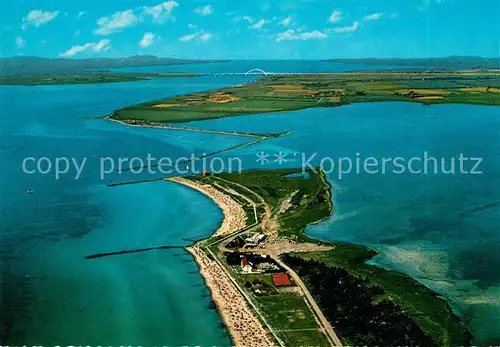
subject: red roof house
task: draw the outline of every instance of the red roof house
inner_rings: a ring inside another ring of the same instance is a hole
[[[248,258],[245,256],[244,255],[241,261],[241,266],[243,267],[249,264]]]
[[[253,270],[253,264],[251,264],[246,256],[244,256],[241,261],[241,268],[244,273],[251,273]]]
[[[273,282],[275,286],[288,286],[292,285],[292,284],[288,276],[288,274],[284,273],[275,273],[277,274],[272,274],[272,276]]]

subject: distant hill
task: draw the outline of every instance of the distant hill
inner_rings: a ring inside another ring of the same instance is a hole
[[[214,60],[191,60],[168,58],[161,58],[154,56],[148,56],[133,56],[125,58],[103,58],[81,59],[63,59],[61,58],[55,59],[36,57],[16,57],[0,58],[0,75],[35,74],[55,73],[60,72],[71,72],[88,69],[102,69],[161,65],[177,65],[199,63],[205,63],[218,62]]]
[[[409,59],[395,58],[380,59],[376,58],[356,59],[330,59],[326,61],[337,63],[373,65],[406,66],[424,67],[423,68],[449,70],[450,69],[500,69],[500,58],[489,58],[470,56],[449,56],[451,57],[435,58],[407,58]]]

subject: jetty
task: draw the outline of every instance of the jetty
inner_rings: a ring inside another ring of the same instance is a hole
[[[85,259],[93,259],[106,257],[111,256],[127,254],[132,253],[137,253],[150,251],[154,250],[169,249],[184,249],[184,247],[180,246],[159,246],[155,247],[143,248],[138,249],[126,250],[112,252],[104,253],[99,253],[91,255],[85,257]]]
[[[165,178],[158,178],[154,179],[143,180],[133,181],[128,181],[124,182],[112,183],[107,184],[108,187],[111,187],[120,186],[133,184],[144,183],[154,182],[159,181],[161,181]]]

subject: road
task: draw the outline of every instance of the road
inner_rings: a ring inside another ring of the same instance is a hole
[[[295,271],[278,258],[273,259],[282,267],[287,270],[289,274],[293,279],[297,285],[301,288],[305,296],[324,328],[326,333],[332,341],[334,346],[339,347],[343,346],[340,340],[334,332],[333,328],[324,315],[305,285]]]

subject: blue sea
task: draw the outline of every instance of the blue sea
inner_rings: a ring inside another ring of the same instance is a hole
[[[212,202],[200,194],[168,182],[155,182],[109,188],[106,184],[130,180],[161,178],[161,174],[111,173],[100,179],[100,158],[125,158],[155,156],[179,157],[212,152],[247,141],[239,137],[156,129],[134,128],[92,117],[103,116],[120,107],[172,95],[204,90],[245,82],[249,78],[205,76],[98,85],[16,87],[0,86],[0,214],[0,269],[1,273],[0,336],[3,343],[15,344],[230,345],[231,341],[216,311],[209,309],[211,298],[191,256],[179,249],[150,251],[93,259],[84,259],[91,254],[167,245],[183,246],[210,235],[220,223],[223,214]],[[443,295],[475,335],[480,344],[500,341],[499,211],[500,203],[500,146],[498,109],[493,107],[462,105],[425,106],[406,103],[377,103],[230,118],[188,123],[192,127],[260,132],[293,131],[290,135],[223,154],[221,158],[240,157],[244,168],[300,167],[303,159],[315,154],[314,165],[319,165],[321,158],[355,158],[422,157],[424,152],[437,158],[482,157],[481,175],[349,173],[339,177],[339,169],[329,173],[336,210],[328,221],[307,229],[308,234],[322,239],[346,241],[370,246],[382,251],[372,262],[377,265],[406,272]],[[87,158],[81,177],[75,181],[75,168],[57,180],[52,172],[44,175],[23,173],[21,165],[25,157],[70,157],[79,162]],[[221,64],[202,64],[169,68],[178,71],[216,72]],[[228,68],[247,71],[249,66],[271,71],[280,65],[275,62],[242,63]],[[305,66],[312,71],[323,70],[322,61]],[[280,152],[288,156],[281,164],[271,159]],[[337,71],[364,69],[359,66],[336,66]],[[269,154],[269,162],[259,163],[257,153]],[[301,72],[305,65],[286,67]],[[156,67],[152,71],[165,71],[165,67]]]

